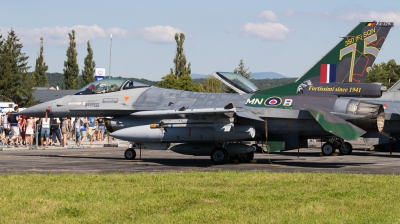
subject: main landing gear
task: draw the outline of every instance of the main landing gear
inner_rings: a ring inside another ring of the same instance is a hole
[[[217,147],[212,150],[210,157],[213,164],[218,165],[226,164],[227,163],[229,159],[229,155],[227,150],[225,148],[219,147]]]
[[[345,141],[341,138],[330,138],[326,143],[322,145],[321,150],[322,154],[326,156],[333,155],[331,154],[335,153],[336,149],[339,149],[340,154],[344,155],[348,155],[352,153],[353,148],[351,144],[348,142],[343,142]]]
[[[222,165],[228,163],[228,161],[236,159],[240,162],[243,163],[247,163],[254,158],[254,152],[251,152],[237,155],[233,156],[229,156],[229,155],[228,151],[224,148],[220,147],[216,147],[212,152],[210,157],[213,164],[218,165]]]
[[[231,162],[236,160],[242,163],[247,163],[254,159],[254,150],[256,149],[253,145],[251,146],[241,143],[232,143],[224,142],[216,145],[218,146],[212,150],[210,157],[213,164],[220,165],[225,164],[231,161]]]
[[[247,163],[254,159],[254,154],[253,147],[244,144],[238,143],[233,143],[229,144],[225,143],[215,143],[216,147],[210,152],[210,146],[206,147],[200,147],[196,145],[195,151],[191,151],[190,145],[184,146],[188,151],[184,151],[180,150],[176,151],[173,148],[172,151],[183,154],[190,155],[206,156],[210,156],[211,162],[216,165],[222,165],[232,161],[236,160],[242,163]],[[136,153],[135,149],[138,148],[136,144],[132,143],[129,147],[124,153],[125,159],[130,160],[134,160],[136,157]]]

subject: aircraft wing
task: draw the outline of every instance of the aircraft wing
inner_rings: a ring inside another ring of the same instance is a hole
[[[366,133],[366,131],[338,117],[331,114],[330,111],[308,105],[304,105],[309,112],[315,119],[323,128],[325,130],[337,136],[347,140],[355,140],[359,137]]]
[[[147,111],[141,111],[129,114],[132,116],[151,116],[170,115],[184,115],[203,114],[216,114],[225,113],[236,112],[235,108],[230,109],[220,108],[214,108],[194,109],[181,109],[183,108],[176,110],[167,110]]]
[[[249,111],[243,109],[237,108],[231,103],[222,108],[208,108],[194,109],[190,109],[183,107],[179,109],[175,110],[169,110],[145,111],[141,111],[129,114],[132,116],[137,116],[139,117],[146,116],[144,117],[153,116],[178,115],[183,116],[191,115],[214,114],[224,114],[229,117],[233,117],[232,116],[235,112],[237,116],[245,118],[264,122],[264,120],[258,116]]]

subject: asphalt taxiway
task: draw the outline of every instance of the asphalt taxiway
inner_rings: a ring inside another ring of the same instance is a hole
[[[353,142],[354,149],[351,155],[344,156],[340,155],[334,156],[320,156],[319,145],[311,148],[295,150],[271,153],[255,153],[254,163],[236,163],[232,162],[224,165],[213,165],[208,156],[197,157],[178,154],[168,150],[145,150],[137,151],[137,160],[125,160],[123,154],[127,147],[123,144],[118,147],[103,147],[98,143],[95,148],[73,148],[63,149],[50,146],[44,150],[15,149],[0,151],[0,174],[25,173],[113,173],[120,172],[124,173],[145,172],[169,172],[192,171],[245,170],[249,171],[256,170],[275,172],[328,172],[382,174],[400,174],[400,152],[387,152],[365,151],[366,147],[361,143]]]

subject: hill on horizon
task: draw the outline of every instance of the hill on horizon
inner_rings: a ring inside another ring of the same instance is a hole
[[[292,77],[288,77],[275,72],[255,72],[250,74],[253,79],[277,79],[286,78],[290,78]],[[194,79],[204,79],[208,76],[203,74],[192,73],[191,76]]]

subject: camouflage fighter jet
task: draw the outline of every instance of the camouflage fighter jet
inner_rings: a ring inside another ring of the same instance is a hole
[[[353,140],[368,132],[380,132],[384,126],[384,111],[382,105],[342,97],[380,97],[382,92],[380,83],[367,84],[362,82],[370,69],[393,23],[377,22],[363,22],[359,24],[305,74],[291,84],[261,91],[252,82],[237,74],[217,71],[213,74],[239,93],[205,93],[159,88],[124,79],[107,79],[94,82],[84,87],[75,94],[34,106],[25,110],[21,114],[30,116],[43,117],[46,110],[49,117],[76,116],[113,116],[107,123],[111,135],[117,138],[137,143],[155,143],[164,144],[166,149],[170,143],[183,143],[169,148],[173,151],[189,155],[210,156],[213,164],[225,164],[229,157],[236,157],[243,162],[253,158],[255,149],[241,142],[264,140],[270,151],[294,149],[300,147],[307,147],[307,139],[334,136],[348,140]],[[324,154],[331,154],[335,148],[331,143],[325,143],[321,149]],[[136,153],[132,147],[125,151],[125,159],[135,159]]]

